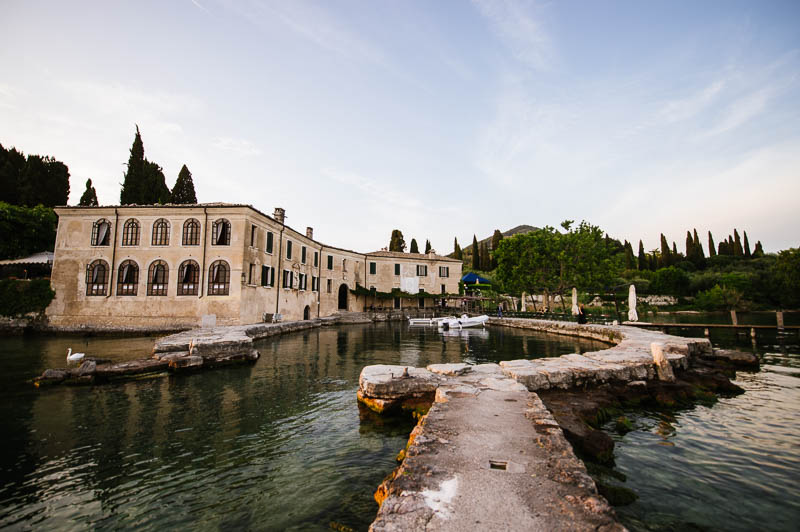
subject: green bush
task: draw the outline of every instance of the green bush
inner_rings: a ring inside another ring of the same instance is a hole
[[[0,315],[12,317],[24,315],[31,312],[43,312],[55,296],[55,292],[51,289],[49,279],[38,279],[30,281],[16,280],[0,280]]]
[[[695,298],[695,306],[706,311],[738,309],[742,302],[742,294],[734,288],[724,287],[716,285],[709,290],[699,292]]]
[[[655,272],[651,281],[650,292],[654,294],[664,294],[678,296],[688,295],[690,287],[690,279],[688,274],[681,269],[671,266],[669,267],[660,269]]]

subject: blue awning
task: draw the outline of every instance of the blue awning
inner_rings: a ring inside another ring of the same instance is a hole
[[[491,284],[490,280],[483,278],[474,273],[470,272],[462,277],[461,281],[467,284],[473,284],[477,283],[482,284]]]

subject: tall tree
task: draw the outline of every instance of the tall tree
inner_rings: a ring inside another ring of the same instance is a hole
[[[462,260],[463,256],[463,254],[456,237],[454,240],[454,252],[453,254],[455,259],[460,260]]]
[[[406,244],[402,232],[398,229],[394,229],[391,234],[389,246],[389,251],[398,252],[405,252]]]
[[[66,165],[49,156],[30,155],[26,156],[14,148],[7,150],[0,145],[0,200],[12,204],[32,207],[41,204],[50,207],[67,204],[70,189],[69,182],[69,171]]]
[[[677,250],[676,244],[673,240],[671,256],[671,260],[670,263],[673,264],[678,262],[680,257],[679,254]]]
[[[502,233],[497,229],[495,229],[491,241],[491,248],[492,252],[491,259],[490,269],[493,270],[497,267],[497,261],[493,253],[499,246],[504,237]]]
[[[760,241],[757,241],[752,255],[754,259],[755,258],[763,257],[764,253],[762,245]]]
[[[80,199],[79,204],[81,206],[98,206],[98,201],[95,188],[92,185],[92,180],[87,178],[86,184],[86,188]]]
[[[741,240],[738,231],[734,228],[734,242],[733,255],[740,257],[744,256],[744,253]]]
[[[631,244],[626,239],[624,243],[625,261],[625,268],[628,270],[632,270],[637,268],[636,258],[634,256]]]
[[[662,233],[660,236],[660,251],[661,251],[659,263],[660,268],[667,267],[671,264],[670,249],[666,238]]]
[[[432,248],[429,240],[427,239],[426,238],[425,251],[424,253],[426,254],[430,253]]]
[[[709,253],[709,257],[713,257],[717,254],[712,234],[709,230],[708,232],[708,241]]]
[[[145,186],[145,164],[143,143],[139,129],[137,124],[134,140],[130,150],[129,159],[124,177],[120,194],[120,202],[122,205],[135,204],[143,204],[142,200]]]
[[[0,202],[5,202],[12,205],[23,205],[20,194],[20,184],[25,168],[26,161],[23,153],[18,151],[13,147],[7,150],[0,143]]]
[[[705,260],[705,254],[701,243],[700,242],[698,234],[696,228],[693,231],[693,236],[694,242],[695,252],[699,257],[701,259]]]
[[[473,236],[472,251],[472,267],[475,271],[480,269],[480,263],[479,248],[477,240],[476,235]]]
[[[491,266],[491,261],[487,242],[483,242],[480,246],[480,269],[484,271],[488,271],[492,269]]]
[[[163,170],[157,163],[145,159],[145,180],[146,186],[143,199],[144,204],[164,204],[169,203],[171,195],[170,190],[167,185]]]
[[[685,247],[686,247],[685,254],[686,258],[689,259],[694,256],[693,246],[694,248],[694,241],[691,234],[687,229]]]
[[[744,256],[747,258],[751,258],[752,254],[751,253],[750,246],[748,238],[746,231],[743,232],[744,244]]]
[[[171,203],[178,204],[197,204],[197,199],[195,189],[193,182],[192,175],[185,164],[184,164],[181,169],[178,177],[171,194]]]
[[[637,265],[639,270],[644,270],[649,269],[648,259],[645,253],[642,240],[640,240],[639,245],[637,261]]]
[[[412,253],[419,253],[419,250],[417,242],[413,237],[410,244],[410,248],[409,252]]]

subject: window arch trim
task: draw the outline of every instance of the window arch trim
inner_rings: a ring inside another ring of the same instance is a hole
[[[196,261],[189,259],[181,263],[178,270],[177,287],[177,296],[191,296],[198,295],[200,267]]]
[[[106,296],[109,277],[109,270],[108,263],[102,259],[96,259],[87,265],[86,274],[86,296]]]
[[[138,292],[139,272],[139,266],[135,261],[128,259],[121,263],[118,269],[117,280],[117,287],[116,292],[118,296],[136,296]]]
[[[200,222],[194,218],[190,218],[185,221],[183,225],[182,240],[182,246],[196,246],[200,244]]]
[[[123,224],[123,231],[122,246],[138,246],[139,244],[141,226],[138,220],[134,218],[130,218]]]
[[[229,295],[230,287],[230,267],[226,261],[222,260],[217,260],[211,264],[209,268],[208,287],[208,295]]]
[[[96,247],[105,246],[109,246],[110,241],[111,225],[110,221],[104,218],[102,218],[93,223],[91,239],[91,245]]]
[[[147,291],[147,296],[166,296],[168,292],[169,274],[169,266],[164,260],[158,259],[152,262],[148,268]]]
[[[158,218],[153,224],[151,243],[152,246],[169,246],[169,241],[170,225],[169,221],[164,218]]]
[[[221,218],[214,221],[212,227],[212,245],[225,246],[229,246],[231,242],[231,224],[227,219]]]

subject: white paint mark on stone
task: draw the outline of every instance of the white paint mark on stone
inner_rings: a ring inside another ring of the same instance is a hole
[[[438,490],[424,490],[421,493],[427,506],[437,513],[442,518],[447,519],[450,515],[449,509],[447,505],[454,499],[457,492],[458,484],[457,477],[454,477],[441,483]]]

